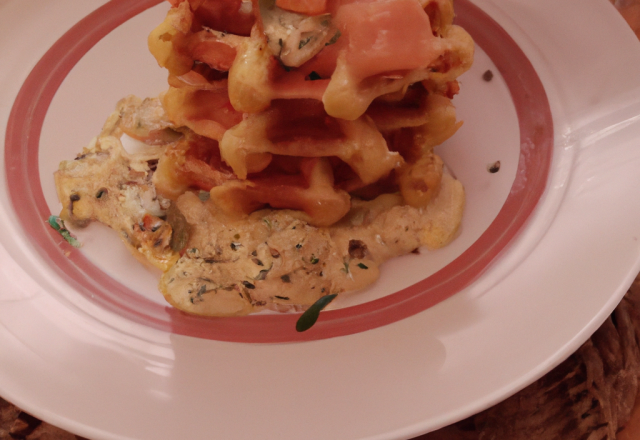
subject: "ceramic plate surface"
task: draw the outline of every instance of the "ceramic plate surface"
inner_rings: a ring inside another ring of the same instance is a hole
[[[95,225],[77,233],[84,244],[80,252],[68,246],[44,224],[48,214],[60,211],[51,175],[61,160],[73,158],[98,131],[119,98],[129,95],[154,96],[166,88],[166,76],[146,50],[146,36],[163,18],[169,5],[152,0],[131,1],[71,0],[67,2],[0,0],[0,58],[11,61],[0,66],[0,119],[4,144],[0,206],[0,267],[5,285],[0,291],[0,394],[35,415],[88,438],[277,438],[402,439],[425,433],[475,413],[521,389],[571,354],[611,312],[640,268],[640,174],[640,153],[634,142],[640,134],[640,49],[635,37],[608,2],[593,0],[578,12],[567,1],[457,0],[458,20],[472,35],[478,45],[473,69],[461,78],[462,91],[454,100],[464,127],[438,151],[454,174],[465,184],[468,202],[459,237],[446,249],[398,258],[383,267],[381,279],[369,290],[341,299],[307,334],[293,332],[296,316],[268,314],[227,320],[204,320],[185,316],[166,306],[155,287],[159,274],[140,266],[109,229]],[[494,74],[490,82],[482,78],[488,69]],[[487,172],[499,160],[500,172]]]

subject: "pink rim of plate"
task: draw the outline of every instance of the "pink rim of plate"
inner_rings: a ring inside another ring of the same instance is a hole
[[[82,253],[64,242],[45,222],[50,213],[43,194],[39,176],[38,153],[41,129],[51,101],[66,76],[89,50],[116,27],[158,3],[162,0],[112,0],[80,21],[55,43],[34,68],[24,83],[14,103],[7,127],[5,142],[6,175],[13,207],[27,236],[42,256],[70,286],[101,307],[137,323],[171,333],[231,342],[289,342],[315,340],[353,334],[396,322],[426,309],[455,294],[478,278],[523,228],[545,190],[553,151],[553,121],[544,88],[529,60],[507,33],[491,18],[468,0],[456,1],[457,23],[463,26],[490,57],[507,83],[518,116],[521,141],[520,163],[511,192],[495,220],[474,244],[447,266],[416,284],[379,299],[351,307],[323,312],[315,326],[306,332],[298,333],[295,329],[298,314],[274,314],[227,318],[206,318],[188,315],[169,306],[160,305],[138,294],[107,275],[84,257]]]

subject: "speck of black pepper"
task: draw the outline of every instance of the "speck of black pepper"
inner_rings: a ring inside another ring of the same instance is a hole
[[[491,81],[493,78],[493,73],[491,70],[487,70],[483,73],[482,78],[483,80],[487,82]]]
[[[487,167],[487,170],[491,173],[496,173],[500,170],[501,164],[501,163],[499,160],[491,164]]]
[[[283,282],[287,283],[291,283],[290,275],[286,274],[280,277]]]
[[[246,288],[251,289],[255,289],[255,285],[247,281],[243,281],[242,283]]]
[[[266,277],[269,272],[269,270],[261,270],[258,275],[253,279],[258,280],[262,280],[266,279]]]
[[[302,248],[302,244],[300,243],[299,243],[295,245],[296,249],[300,249]]]

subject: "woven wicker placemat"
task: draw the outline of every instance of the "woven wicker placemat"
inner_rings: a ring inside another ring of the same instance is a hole
[[[420,437],[420,440],[590,440],[640,440],[640,398],[638,383],[640,375],[640,274],[617,308],[591,338],[565,361],[545,376],[520,392],[484,412],[436,432]]]

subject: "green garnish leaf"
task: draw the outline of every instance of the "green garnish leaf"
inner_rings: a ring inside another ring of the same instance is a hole
[[[82,245],[71,233],[65,226],[63,220],[59,216],[51,215],[48,220],[49,225],[55,230],[60,233],[61,236],[71,245],[76,248],[80,248]]]
[[[364,270],[368,269],[368,265],[367,267],[366,265],[362,263],[358,263],[358,265],[357,266],[362,269],[366,269]]]
[[[332,294],[323,296],[319,299],[312,305],[301,315],[296,324],[296,330],[299,332],[303,332],[311,328],[316,322],[319,316],[320,312],[336,298],[338,294]]]

